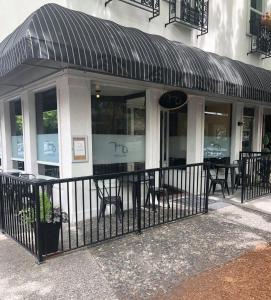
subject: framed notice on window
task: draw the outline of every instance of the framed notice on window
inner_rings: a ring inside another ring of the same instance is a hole
[[[73,144],[73,162],[84,162],[88,161],[87,148],[87,137],[85,136],[75,136],[72,138]]]

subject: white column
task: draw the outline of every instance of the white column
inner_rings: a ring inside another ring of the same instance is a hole
[[[2,162],[2,166],[4,171],[6,171],[12,169],[11,152],[11,135],[10,118],[9,103],[7,102],[5,103],[1,103],[0,106],[0,117],[1,127],[2,147],[2,157],[3,155]]]
[[[72,78],[67,75],[57,79],[58,114],[59,122],[60,160],[60,173],[61,177],[67,177],[86,176],[92,174],[92,138],[91,115],[91,94],[90,81],[85,79],[77,78],[79,79]],[[83,136],[87,137],[88,145],[88,161],[84,162],[73,162],[72,153],[72,136]]]
[[[37,159],[37,152],[36,129],[36,124],[35,101],[35,95],[27,91],[22,94],[21,98],[23,118],[23,125],[24,147],[24,164],[26,173],[38,174]]]
[[[259,106],[255,108],[255,113],[253,127],[253,151],[258,152],[259,152],[262,150],[262,146],[263,122],[263,118],[264,116],[263,111],[263,107],[261,106]]]
[[[240,102],[234,102],[232,106],[232,120],[231,141],[231,161],[238,160],[239,158],[239,152],[242,151],[242,142],[243,126],[238,126],[238,122],[243,122],[243,116],[244,104]]]
[[[203,162],[203,158],[204,136],[204,120],[205,102],[205,98],[200,96],[188,95],[188,104],[187,127],[187,164],[198,163]]]
[[[145,160],[145,164],[146,168],[156,168],[160,167],[160,114],[159,99],[161,95],[162,95],[164,91],[156,89],[148,89],[146,92],[146,133]]]

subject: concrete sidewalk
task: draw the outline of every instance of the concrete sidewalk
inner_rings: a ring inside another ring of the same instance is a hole
[[[208,215],[204,215],[147,230],[141,235],[132,234],[117,240],[47,260],[43,265],[36,265],[32,256],[10,239],[1,235],[0,242],[0,300],[15,299],[135,299],[150,299],[157,294],[161,295],[181,281],[192,275],[214,267],[232,259],[261,243],[271,242],[271,216],[229,204],[223,203],[221,208],[211,211]]]

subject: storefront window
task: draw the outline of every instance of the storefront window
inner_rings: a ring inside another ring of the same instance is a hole
[[[9,106],[10,110],[10,118],[11,132],[12,154],[12,158],[13,168],[16,169],[20,170],[24,170],[24,152],[23,131],[23,121],[22,112],[21,101],[20,99],[15,101],[10,102]]]
[[[230,162],[231,133],[231,104],[224,103],[210,102],[206,102],[205,112],[204,143],[204,157],[205,161],[218,162]]]
[[[144,169],[145,165],[145,93],[139,93],[123,95],[125,92],[121,90],[111,89],[107,92],[102,89],[102,95],[98,99],[94,94],[92,97],[92,114],[93,164],[94,174],[102,174],[129,171]],[[114,96],[118,94],[121,96]]]
[[[186,106],[181,109],[182,110],[169,112],[169,166],[178,166],[186,163],[187,140],[187,108]]]
[[[59,161],[58,133],[57,105],[56,89],[51,89],[51,90],[44,92],[36,94],[36,115],[37,137],[37,154],[39,166],[38,167],[39,174],[52,177],[59,177],[59,169],[58,165]]]
[[[252,108],[244,108],[243,119],[243,130],[242,147],[242,151],[244,151],[248,152],[252,151],[253,145],[253,131],[254,113],[254,109]]]

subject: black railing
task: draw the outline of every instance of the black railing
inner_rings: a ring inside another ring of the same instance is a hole
[[[261,20],[262,16],[258,14],[255,13],[251,15],[250,23],[251,43],[251,49],[249,53],[248,54],[254,53],[258,53],[263,55],[264,57],[262,58],[267,58],[271,57],[271,31],[268,27],[261,24]]]
[[[169,22],[164,25],[166,26],[172,23],[180,23],[194,29],[198,29],[201,33],[197,36],[200,36],[208,33],[208,26],[209,4],[209,0],[169,0]]]
[[[160,0],[118,0],[120,1],[133,6],[137,8],[139,8],[151,13],[152,13],[152,17],[149,18],[149,20],[151,20],[156,17],[160,15]],[[105,2],[105,6],[106,6],[111,2],[114,0],[108,0]]]
[[[43,257],[53,253],[59,253],[68,251],[125,235],[134,232],[140,232],[145,229],[169,222],[199,214],[208,212],[208,193],[209,181],[208,164],[192,164],[171,168],[163,168],[106,175],[98,175],[85,177],[32,182],[24,180],[5,174],[1,174],[1,205],[2,227],[4,231],[24,246],[41,261]]]
[[[34,255],[38,255],[38,247],[36,238],[36,234],[38,227],[36,208],[35,192],[36,186],[29,181],[21,178],[2,173],[0,176],[0,215],[2,233],[5,232],[23,246]],[[31,211],[33,218],[31,222],[23,222],[19,213],[24,211]]]
[[[242,151],[240,152],[239,153],[239,161],[241,161],[245,158],[249,158],[262,157],[260,156],[265,155],[268,153],[262,152],[256,152],[246,151]]]
[[[253,199],[270,194],[271,194],[271,154],[265,154],[263,155],[259,154],[257,154],[245,157],[242,160],[242,179],[241,186],[242,184],[241,202],[243,203],[244,201]]]

